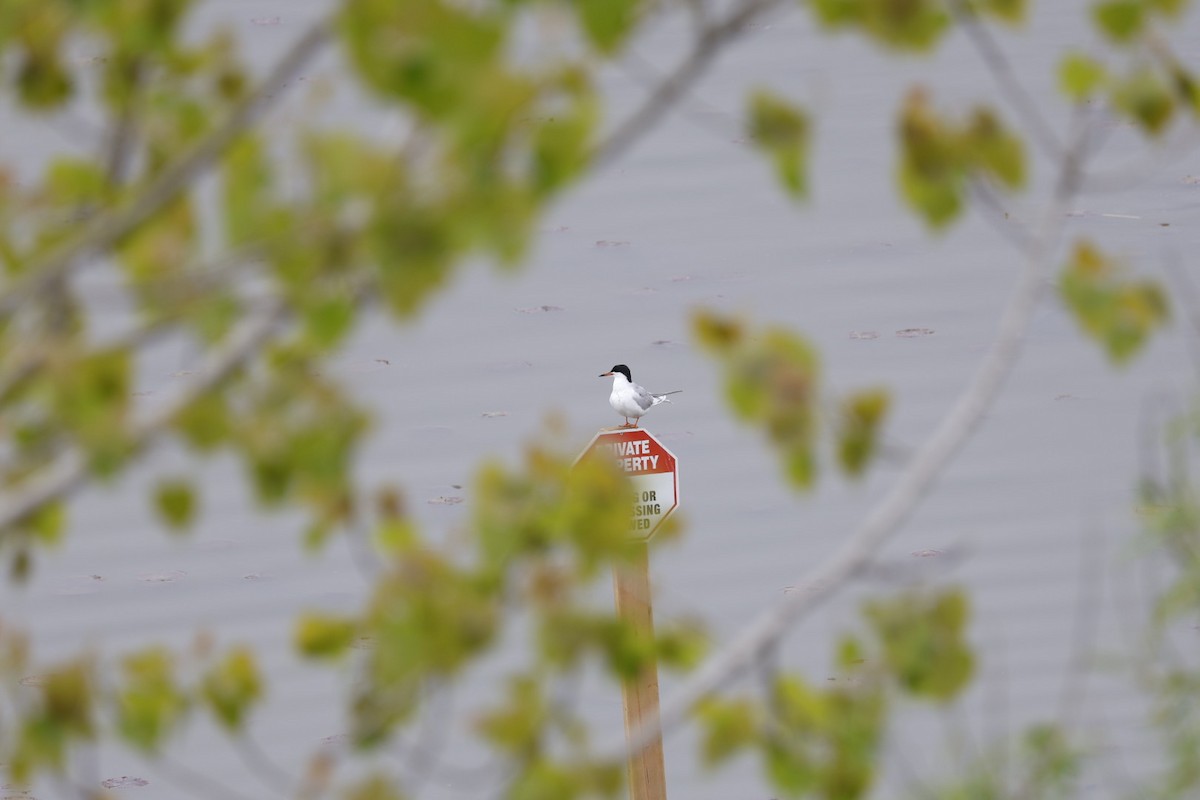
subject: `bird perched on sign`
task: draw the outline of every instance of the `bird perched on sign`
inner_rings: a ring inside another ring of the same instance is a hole
[[[643,387],[633,382],[630,369],[626,365],[618,364],[609,371],[601,374],[599,377],[613,376],[613,386],[609,401],[612,408],[625,418],[625,423],[618,428],[636,428],[641,417],[652,407],[669,401],[668,396],[683,391],[679,390],[660,394],[652,394]],[[630,417],[635,420],[630,424]]]

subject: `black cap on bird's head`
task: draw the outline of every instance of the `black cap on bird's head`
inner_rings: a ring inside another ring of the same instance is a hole
[[[613,367],[610,371],[601,374],[599,377],[605,377],[614,375],[616,373],[621,373],[628,381],[632,382],[632,379],[630,370],[626,365],[618,364]]]

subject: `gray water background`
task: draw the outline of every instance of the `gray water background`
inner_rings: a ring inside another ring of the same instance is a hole
[[[885,59],[854,37],[819,38],[802,14],[790,9],[758,24],[716,64],[684,104],[623,157],[566,197],[545,221],[531,262],[513,277],[473,264],[409,326],[369,319],[334,368],[379,420],[357,468],[367,481],[401,481],[422,524],[439,537],[467,524],[472,473],[483,457],[515,462],[550,414],[561,415],[577,445],[615,420],[600,373],[621,361],[652,391],[685,390],[643,420],[679,457],[686,535],[653,557],[658,619],[702,616],[716,648],[841,544],[896,476],[902,456],[932,430],[969,379],[995,334],[997,314],[1022,264],[995,226],[973,211],[946,235],[932,238],[898,202],[892,183],[894,113],[904,88],[921,80],[947,111],[996,98],[995,85],[963,36],[954,34],[935,58]],[[912,708],[898,714],[888,758],[890,795],[951,773],[990,740],[1072,707],[1073,727],[1105,756],[1088,776],[1088,796],[1118,792],[1154,763],[1142,702],[1112,670],[1081,667],[1135,652],[1146,597],[1164,578],[1159,566],[1138,556],[1134,490],[1144,432],[1194,386],[1184,326],[1177,323],[1128,368],[1117,372],[1081,334],[1050,292],[1039,310],[1020,364],[982,428],[881,556],[893,568],[967,586],[972,598],[971,642],[978,648],[978,677],[964,706],[943,715]],[[301,551],[298,519],[256,513],[235,464],[223,458],[198,466],[166,450],[146,470],[79,498],[66,546],[42,557],[28,586],[0,588],[2,616],[35,632],[38,657],[49,660],[90,648],[107,656],[155,640],[185,647],[203,629],[221,643],[252,642],[271,678],[268,700],[251,725],[255,741],[289,772],[344,726],[336,705],[349,678],[301,664],[290,651],[291,620],[303,609],[354,609],[367,586],[341,542],[314,558]],[[831,392],[885,385],[895,398],[887,435],[891,457],[856,484],[827,471],[815,493],[799,496],[784,485],[765,441],[730,418],[713,364],[691,345],[688,319],[696,308],[711,308],[798,330],[819,348]],[[1127,188],[1079,197],[1066,224],[1068,237],[1085,234],[1152,275],[1173,252],[1193,276],[1200,163],[1195,155],[1163,163]],[[817,115],[811,203],[800,207],[785,198],[739,128],[747,90],[765,85],[808,105]],[[1039,4],[1028,36],[1000,37],[1021,78],[1061,131],[1068,113],[1054,92],[1053,64],[1063,48],[1094,46],[1080,2]],[[248,43],[255,65],[267,66],[323,7],[321,3],[229,0],[204,4],[195,25],[227,23]],[[834,635],[855,628],[860,597],[897,588],[897,581],[879,576],[859,582],[796,627],[780,657],[818,682],[827,678]],[[666,743],[669,792],[675,798],[771,798],[753,760],[710,774],[696,762],[694,733],[684,731]],[[636,61],[603,74],[610,119],[621,119],[644,99],[649,72],[668,70],[689,39],[683,25],[655,25],[632,46]],[[195,533],[183,540],[162,535],[144,499],[153,476],[183,468],[202,482],[205,513]],[[272,796],[221,738],[201,723],[172,747],[172,757],[253,796]],[[114,790],[118,797],[186,798],[189,782],[108,746],[81,768],[81,781],[137,774],[150,785]],[[59,124],[17,122],[0,145],[28,165],[79,144]],[[397,122],[355,96],[339,95],[325,112],[329,120],[386,135]],[[606,736],[620,729],[620,696],[589,680],[579,699]],[[438,713],[470,708],[518,656],[512,649],[467,682]],[[167,349],[146,367],[141,388],[160,392],[192,365],[187,353]],[[1030,193],[1011,200],[1004,226],[1036,221],[1050,166],[1038,158]],[[491,797],[480,783],[441,770],[424,783],[422,797]],[[1119,165],[1138,154],[1135,137],[1118,124],[1098,162]],[[279,133],[311,111],[299,90],[265,124]],[[479,752],[452,735],[447,762],[476,765]],[[1179,43],[1200,41],[1194,13],[1172,36]],[[336,58],[327,58],[304,79],[338,76]],[[39,798],[59,795],[53,786],[37,786]],[[664,675],[666,697],[679,678]],[[404,757],[379,763],[402,770]]]

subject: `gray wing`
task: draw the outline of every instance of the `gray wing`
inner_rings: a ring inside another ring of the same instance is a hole
[[[648,411],[654,404],[654,397],[643,387],[635,383],[633,386],[634,400],[642,411]]]

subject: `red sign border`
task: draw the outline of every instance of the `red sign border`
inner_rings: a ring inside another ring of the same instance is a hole
[[[672,471],[675,502],[673,506],[660,518],[652,529],[643,536],[634,536],[635,541],[649,541],[662,525],[680,507],[679,478],[679,459],[664,443],[647,428],[621,428],[598,431],[585,446],[573,464],[578,464],[592,449],[601,437],[618,436],[623,436],[627,434],[641,433],[648,437],[670,456],[675,465]]]

